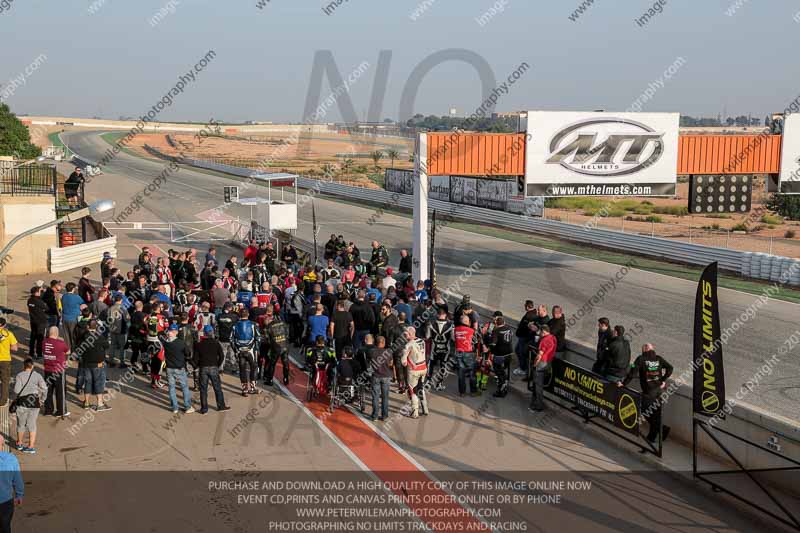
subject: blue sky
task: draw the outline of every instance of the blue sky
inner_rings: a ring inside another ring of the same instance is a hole
[[[330,0],[272,0],[259,10],[255,0],[228,2],[205,0],[172,0],[174,10],[153,27],[149,22],[170,0],[4,0],[11,4],[0,13],[0,84],[19,76],[39,54],[48,57],[6,101],[16,113],[116,117],[123,115],[137,116],[145,112],[210,49],[218,56],[159,118],[163,120],[302,120],[315,51],[330,50],[344,76],[366,60],[371,66],[349,91],[360,119],[369,105],[380,49],[393,51],[381,117],[397,118],[401,93],[411,71],[430,54],[450,48],[465,48],[484,58],[500,81],[525,61],[532,67],[497,103],[497,110],[544,109],[577,110],[590,109],[625,110],[659,79],[665,82],[643,105],[643,111],[677,111],[688,115],[745,114],[760,116],[780,110],[800,93],[800,63],[797,59],[800,26],[793,18],[800,9],[800,1],[772,1],[738,0],[741,5],[731,17],[725,13],[737,0],[667,0],[662,12],[641,28],[635,22],[654,2],[597,0],[574,22],[569,19],[580,1],[488,0],[347,0],[329,16],[321,10]],[[451,105],[466,115],[482,104],[481,88],[476,70],[461,62],[446,62],[438,66],[423,80],[413,111],[425,114],[446,114]],[[476,20],[494,5],[506,6],[482,27]],[[685,61],[670,79],[663,80],[663,72],[680,57]],[[414,22],[411,13],[422,4],[429,8]],[[336,107],[325,116],[328,121],[341,119]],[[88,7],[94,2],[100,8],[92,15]],[[323,98],[331,89],[324,85]]]

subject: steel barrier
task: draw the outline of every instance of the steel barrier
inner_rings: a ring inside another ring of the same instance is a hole
[[[577,225],[477,207],[429,199],[428,204],[429,210],[436,210],[440,217],[487,224],[505,229],[527,232],[605,248],[675,261],[686,264],[703,266],[717,261],[720,268],[743,276],[778,282],[788,272],[784,282],[789,284],[800,285],[800,260],[764,255],[758,259],[771,268],[758,269],[758,276],[753,276],[752,259],[745,260],[746,252],[677,241],[646,235],[635,234],[583,225]],[[337,196],[378,204],[378,210],[396,208],[413,209],[413,196],[377,189],[370,189],[340,184],[327,180],[319,180],[299,177],[298,186],[307,190],[306,197],[322,194]],[[231,174],[258,181],[259,171],[186,158],[175,158],[148,146],[148,152],[164,159],[177,160],[184,164]],[[302,206],[305,202],[300,199],[298,205]],[[376,211],[376,217],[380,216],[381,211]],[[772,269],[775,264],[781,265]]]

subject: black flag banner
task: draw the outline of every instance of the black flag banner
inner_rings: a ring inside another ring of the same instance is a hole
[[[722,412],[725,402],[725,389],[722,344],[720,340],[721,335],[717,277],[718,264],[714,262],[706,267],[700,279],[696,295],[694,325],[693,360],[693,409],[695,414],[713,417]]]

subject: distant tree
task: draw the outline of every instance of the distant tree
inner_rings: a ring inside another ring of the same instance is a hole
[[[772,120],[770,116],[771,115],[767,115],[764,120],[764,126],[767,127],[771,127],[772,125]]]
[[[747,116],[741,115],[736,117],[735,122],[736,126],[740,127],[744,127],[749,125],[749,119]]]
[[[8,105],[0,102],[0,155],[13,156],[20,159],[32,159],[41,155],[41,149],[31,142],[29,130],[11,111]]]
[[[370,153],[370,157],[373,159],[376,170],[379,169],[379,168],[378,162],[384,157],[384,153],[381,150],[377,150]]]
[[[354,160],[350,158],[346,158],[342,163],[341,167],[343,172],[345,173],[349,173],[355,163],[355,161]]]
[[[382,121],[385,123],[389,123],[390,124],[394,122],[391,118],[386,118]]]
[[[726,125],[730,127],[731,125],[732,127],[735,123],[735,121],[733,118],[729,117],[726,120]]]
[[[794,220],[800,220],[800,196],[795,195],[777,194],[773,194],[766,203],[766,207],[772,211],[787,219]]]
[[[386,155],[391,161],[391,167],[394,167],[394,162],[396,158],[397,160],[400,156],[398,151],[394,149],[390,149],[386,151]]]
[[[335,166],[329,163],[327,163],[322,166],[321,171],[322,169],[322,174],[327,177],[333,176],[335,174],[336,168]]]

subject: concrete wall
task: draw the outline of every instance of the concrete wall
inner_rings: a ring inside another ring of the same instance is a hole
[[[58,126],[68,130],[77,128],[129,130],[137,126],[137,121],[126,121],[61,117],[42,117],[26,116],[19,119],[30,128]],[[262,133],[309,132],[320,133],[328,133],[332,131],[328,124],[267,124],[245,125],[231,125],[219,124],[226,135],[242,135]],[[157,122],[145,123],[144,132],[153,133],[172,131],[177,132],[199,132],[209,127],[204,124],[188,124]]]
[[[43,224],[56,218],[54,199],[52,195],[48,196],[13,196],[0,196],[0,241],[3,246],[16,236],[33,227]],[[9,257],[4,262],[0,261],[3,274],[18,275],[24,275],[36,272],[44,272],[48,270],[48,249],[58,245],[56,228],[52,227],[25,238],[16,243],[9,253]]]

